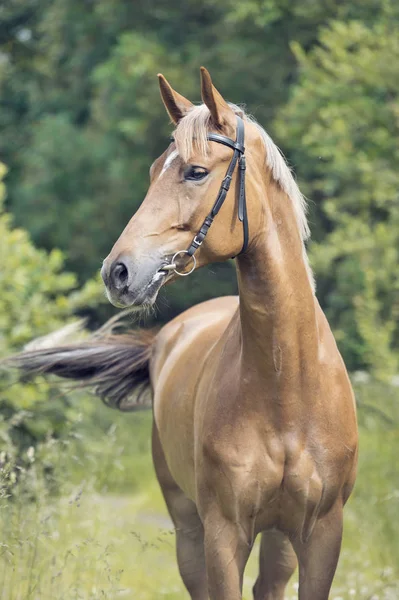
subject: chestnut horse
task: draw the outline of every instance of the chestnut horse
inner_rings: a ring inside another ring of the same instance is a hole
[[[239,297],[218,298],[189,309],[156,333],[97,336],[84,343],[23,353],[15,362],[27,371],[49,371],[96,385],[100,395],[121,409],[138,406],[142,400],[127,400],[133,390],[151,389],[153,408],[153,456],[156,474],[176,530],[178,566],[191,600],[239,600],[242,596],[243,571],[257,535],[261,533],[259,574],[253,590],[255,600],[282,600],[287,582],[299,562],[299,600],[327,600],[340,553],[344,507],[355,481],[358,444],[355,403],[347,372],[326,319],[315,296],[304,243],[309,233],[305,213],[305,202],[281,154],[265,131],[238,107],[227,103],[215,88],[207,71],[201,68],[202,105],[196,106],[172,89],[163,76],[159,75],[161,95],[168,113],[176,127],[172,143],[150,168],[151,181],[148,194],[105,260],[102,273],[111,302],[119,307],[152,305],[162,284],[193,268],[236,257]],[[203,222],[222,192],[225,197],[211,227]],[[225,176],[227,166],[233,167],[228,191]],[[244,151],[247,169],[246,183],[242,176]]]

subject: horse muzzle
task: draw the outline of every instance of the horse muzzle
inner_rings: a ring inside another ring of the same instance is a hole
[[[119,308],[123,308],[131,306],[143,307],[153,305],[158,294],[159,290],[168,277],[169,273],[167,269],[161,269],[166,266],[166,261],[158,258],[151,259],[147,259],[145,263],[136,261],[127,256],[120,256],[110,264],[109,257],[104,261],[101,273],[106,289],[108,299],[115,306]]]

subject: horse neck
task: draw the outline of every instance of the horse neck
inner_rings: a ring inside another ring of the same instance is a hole
[[[318,334],[316,318],[317,307],[309,276],[292,202],[275,182],[269,182],[263,191],[266,197],[257,199],[259,214],[251,221],[258,224],[251,234],[251,244],[246,254],[238,257],[237,264],[240,302],[240,313],[242,360],[245,367],[260,377],[268,386],[277,385],[274,389],[283,393],[293,394],[303,393],[303,386],[309,386],[315,383],[318,346]]]

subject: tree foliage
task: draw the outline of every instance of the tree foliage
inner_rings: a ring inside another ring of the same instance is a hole
[[[335,328],[336,335],[351,369],[359,366],[373,369],[376,375],[395,373],[398,368],[399,334],[398,322],[399,308],[399,148],[399,22],[382,18],[370,27],[356,20],[345,23],[335,21],[321,32],[320,45],[307,54],[298,45],[294,48],[300,67],[301,75],[288,104],[281,112],[278,126],[279,132],[291,149],[291,155],[306,183],[306,194],[314,200],[315,241],[311,247],[312,262],[318,275],[319,295]]]
[[[13,228],[11,216],[3,210],[5,188],[1,180],[7,170],[0,162],[0,288],[0,358],[6,357],[34,338],[42,336],[75,320],[74,314],[84,307],[99,304],[102,294],[99,282],[89,281],[82,290],[77,291],[77,279],[75,275],[64,271],[63,256],[59,250],[53,250],[49,253],[35,248],[24,230]],[[16,382],[16,373],[11,373],[6,369],[0,369],[0,447],[3,452],[7,451],[9,460],[27,458],[25,451],[50,436],[65,433],[79,417],[82,407],[77,404],[76,397],[62,393],[59,388],[55,389],[50,382],[43,380],[32,382]]]

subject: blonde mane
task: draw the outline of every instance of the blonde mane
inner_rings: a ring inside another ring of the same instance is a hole
[[[306,217],[307,209],[306,199],[300,191],[291,171],[285,159],[280,150],[265,130],[256,121],[253,117],[247,114],[237,105],[229,104],[233,111],[246,121],[251,123],[257,128],[265,149],[265,156],[266,166],[270,171],[274,180],[288,196],[292,203],[303,247],[304,260],[312,287],[314,290],[314,281],[306,251],[305,242],[310,236],[310,231]],[[174,136],[179,153],[186,162],[195,149],[206,156],[210,147],[207,138],[211,125],[211,119],[209,110],[205,104],[193,107],[179,123],[175,131]]]

